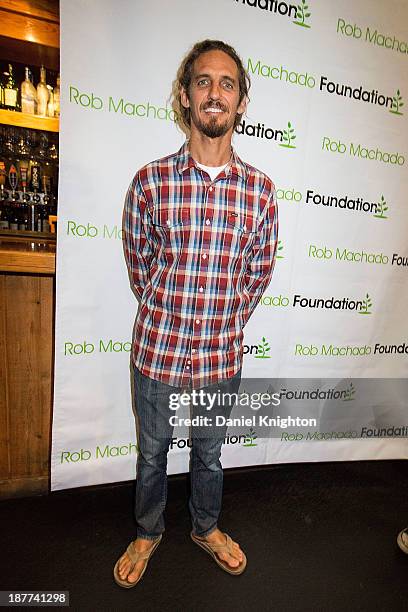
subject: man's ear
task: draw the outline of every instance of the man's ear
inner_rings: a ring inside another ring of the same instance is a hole
[[[245,95],[243,99],[238,106],[237,110],[237,114],[242,114],[246,111],[248,100],[246,96]]]
[[[188,97],[187,93],[184,88],[185,87],[181,87],[180,92],[180,97],[181,103],[184,108],[189,108],[190,106],[189,98]]]

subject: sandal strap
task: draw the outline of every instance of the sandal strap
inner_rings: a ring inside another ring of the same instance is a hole
[[[136,551],[135,550],[132,541],[127,548],[127,553],[133,565],[140,561],[148,559],[151,553],[151,549],[142,552]]]
[[[213,552],[220,553],[227,553],[232,556],[233,548],[233,544],[232,540],[228,534],[224,533],[223,535],[227,538],[225,544],[214,544],[214,545],[207,541],[206,543],[208,544]]]

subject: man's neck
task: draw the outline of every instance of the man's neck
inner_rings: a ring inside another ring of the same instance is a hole
[[[228,163],[231,157],[231,146],[232,130],[223,136],[218,138],[209,138],[193,128],[191,132],[189,143],[189,150],[191,155],[195,161],[204,165],[209,166],[219,167]]]

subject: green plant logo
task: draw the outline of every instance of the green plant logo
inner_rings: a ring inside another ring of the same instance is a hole
[[[258,438],[253,428],[250,428],[249,432],[246,436],[245,441],[243,444],[244,447],[254,447],[258,444],[254,441]]]
[[[254,358],[270,358],[270,355],[266,354],[270,351],[270,347],[265,337],[262,337],[262,342],[259,343],[257,347],[257,353]]]
[[[311,28],[311,25],[304,22],[310,18],[311,14],[309,8],[310,7],[306,4],[306,0],[301,0],[301,3],[297,5],[297,9],[296,20],[293,21],[293,23],[299,26],[307,28]]]
[[[282,253],[284,247],[282,241],[283,240],[278,240],[278,243],[276,251],[276,259],[283,259],[284,257],[284,255]]]
[[[368,293],[367,293],[365,298],[362,302],[362,306],[360,310],[359,309],[359,314],[368,315],[368,314],[372,314],[371,307],[372,309],[372,302],[370,297]]]
[[[376,218],[381,219],[386,219],[388,218],[386,214],[385,214],[388,210],[389,209],[385,200],[384,196],[382,194],[381,199],[378,203],[377,208],[377,214],[372,215]]]
[[[355,388],[352,382],[351,382],[349,387],[346,391],[346,395],[343,401],[353,401],[355,398]]]
[[[403,115],[403,114],[400,110],[404,104],[401,94],[399,89],[398,89],[395,96],[393,98],[393,102],[391,110],[388,112],[390,112],[397,115]]]
[[[291,122],[288,122],[288,124],[287,129],[283,130],[283,134],[282,138],[283,142],[279,144],[279,146],[291,149],[295,149],[297,147],[293,143],[296,138],[295,130],[292,126]]]

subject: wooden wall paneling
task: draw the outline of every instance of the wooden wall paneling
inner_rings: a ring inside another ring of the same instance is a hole
[[[59,48],[45,46],[26,41],[18,40],[4,36],[0,36],[0,57],[9,61],[22,63],[39,67],[43,65],[47,68],[55,71],[59,71]]]
[[[49,276],[40,276],[40,291],[41,313],[39,336],[39,363],[40,377],[39,381],[40,389],[41,411],[38,423],[39,436],[38,440],[39,444],[38,453],[39,473],[48,479],[50,466],[51,429],[53,397],[54,329],[55,277]]]
[[[0,8],[0,35],[26,41],[57,48],[59,47],[59,24],[54,22],[41,20],[21,14],[8,11]]]
[[[0,8],[2,8],[10,11],[32,16],[41,19],[45,19],[59,23],[59,0],[0,0]]]
[[[50,403],[44,396],[43,385],[50,384],[49,375],[43,368],[43,364],[50,360],[50,342],[45,335],[52,335],[52,319],[48,319],[48,330],[46,321],[41,312],[45,293],[41,292],[40,286],[44,279],[37,276],[9,275],[7,279],[8,316],[7,325],[9,377],[10,441],[11,479],[43,476],[47,468],[49,440],[48,435],[48,426],[44,424],[46,418],[50,419]],[[49,312],[47,306],[44,313]]]
[[[0,275],[0,480],[10,478],[9,434],[8,413],[8,402],[7,391],[8,387],[7,374],[6,340],[7,320],[6,297],[6,283],[4,275]]]

